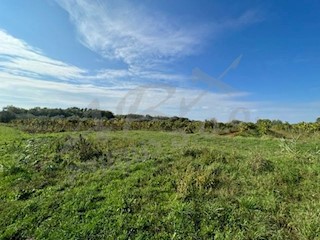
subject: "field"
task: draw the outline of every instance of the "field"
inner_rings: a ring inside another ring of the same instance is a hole
[[[39,133],[29,134],[1,124],[0,134],[0,239],[320,239],[320,141],[318,137],[300,138],[293,138],[222,136],[206,133],[187,134],[180,132],[146,131],[93,131],[54,133]]]

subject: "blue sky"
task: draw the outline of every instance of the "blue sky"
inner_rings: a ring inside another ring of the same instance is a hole
[[[28,1],[14,0],[2,0],[0,6],[0,107],[11,105],[30,108],[35,106],[52,107],[93,107],[110,110],[118,114],[135,113],[158,115],[183,116],[195,119],[204,119],[215,118],[221,121],[228,121],[235,118],[250,121],[255,121],[260,118],[280,119],[288,122],[313,121],[320,116],[319,82],[320,70],[320,2],[311,0],[303,1],[262,1],[200,0],[196,1],[176,0],[153,1],[149,0],[32,0]]]

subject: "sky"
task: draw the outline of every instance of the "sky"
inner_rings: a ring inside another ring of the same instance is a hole
[[[27,108],[39,107],[66,107],[94,108],[110,110],[117,114],[131,113],[170,116],[179,116],[199,120],[215,118],[219,121],[229,121],[235,119],[254,122],[258,119],[278,119],[289,122],[314,121],[320,116],[320,101],[318,93],[320,89],[320,2],[316,0],[297,1],[275,0],[264,1],[256,0],[174,0],[129,0],[2,0],[0,4],[0,108],[10,105]]]

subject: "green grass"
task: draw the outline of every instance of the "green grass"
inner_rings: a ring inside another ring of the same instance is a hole
[[[320,239],[320,155],[318,139],[300,140],[284,140],[269,138],[224,137],[207,134],[189,134],[141,131],[95,132],[45,134],[29,135],[5,126],[0,127],[0,239]]]

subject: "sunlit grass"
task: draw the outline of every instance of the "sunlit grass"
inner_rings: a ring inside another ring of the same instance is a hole
[[[144,131],[94,132],[28,135],[11,128],[0,126],[1,169],[0,178],[0,239],[176,239],[317,239],[320,229],[320,153],[318,149],[319,140],[283,140],[268,138],[221,137],[208,134],[190,134]]]

